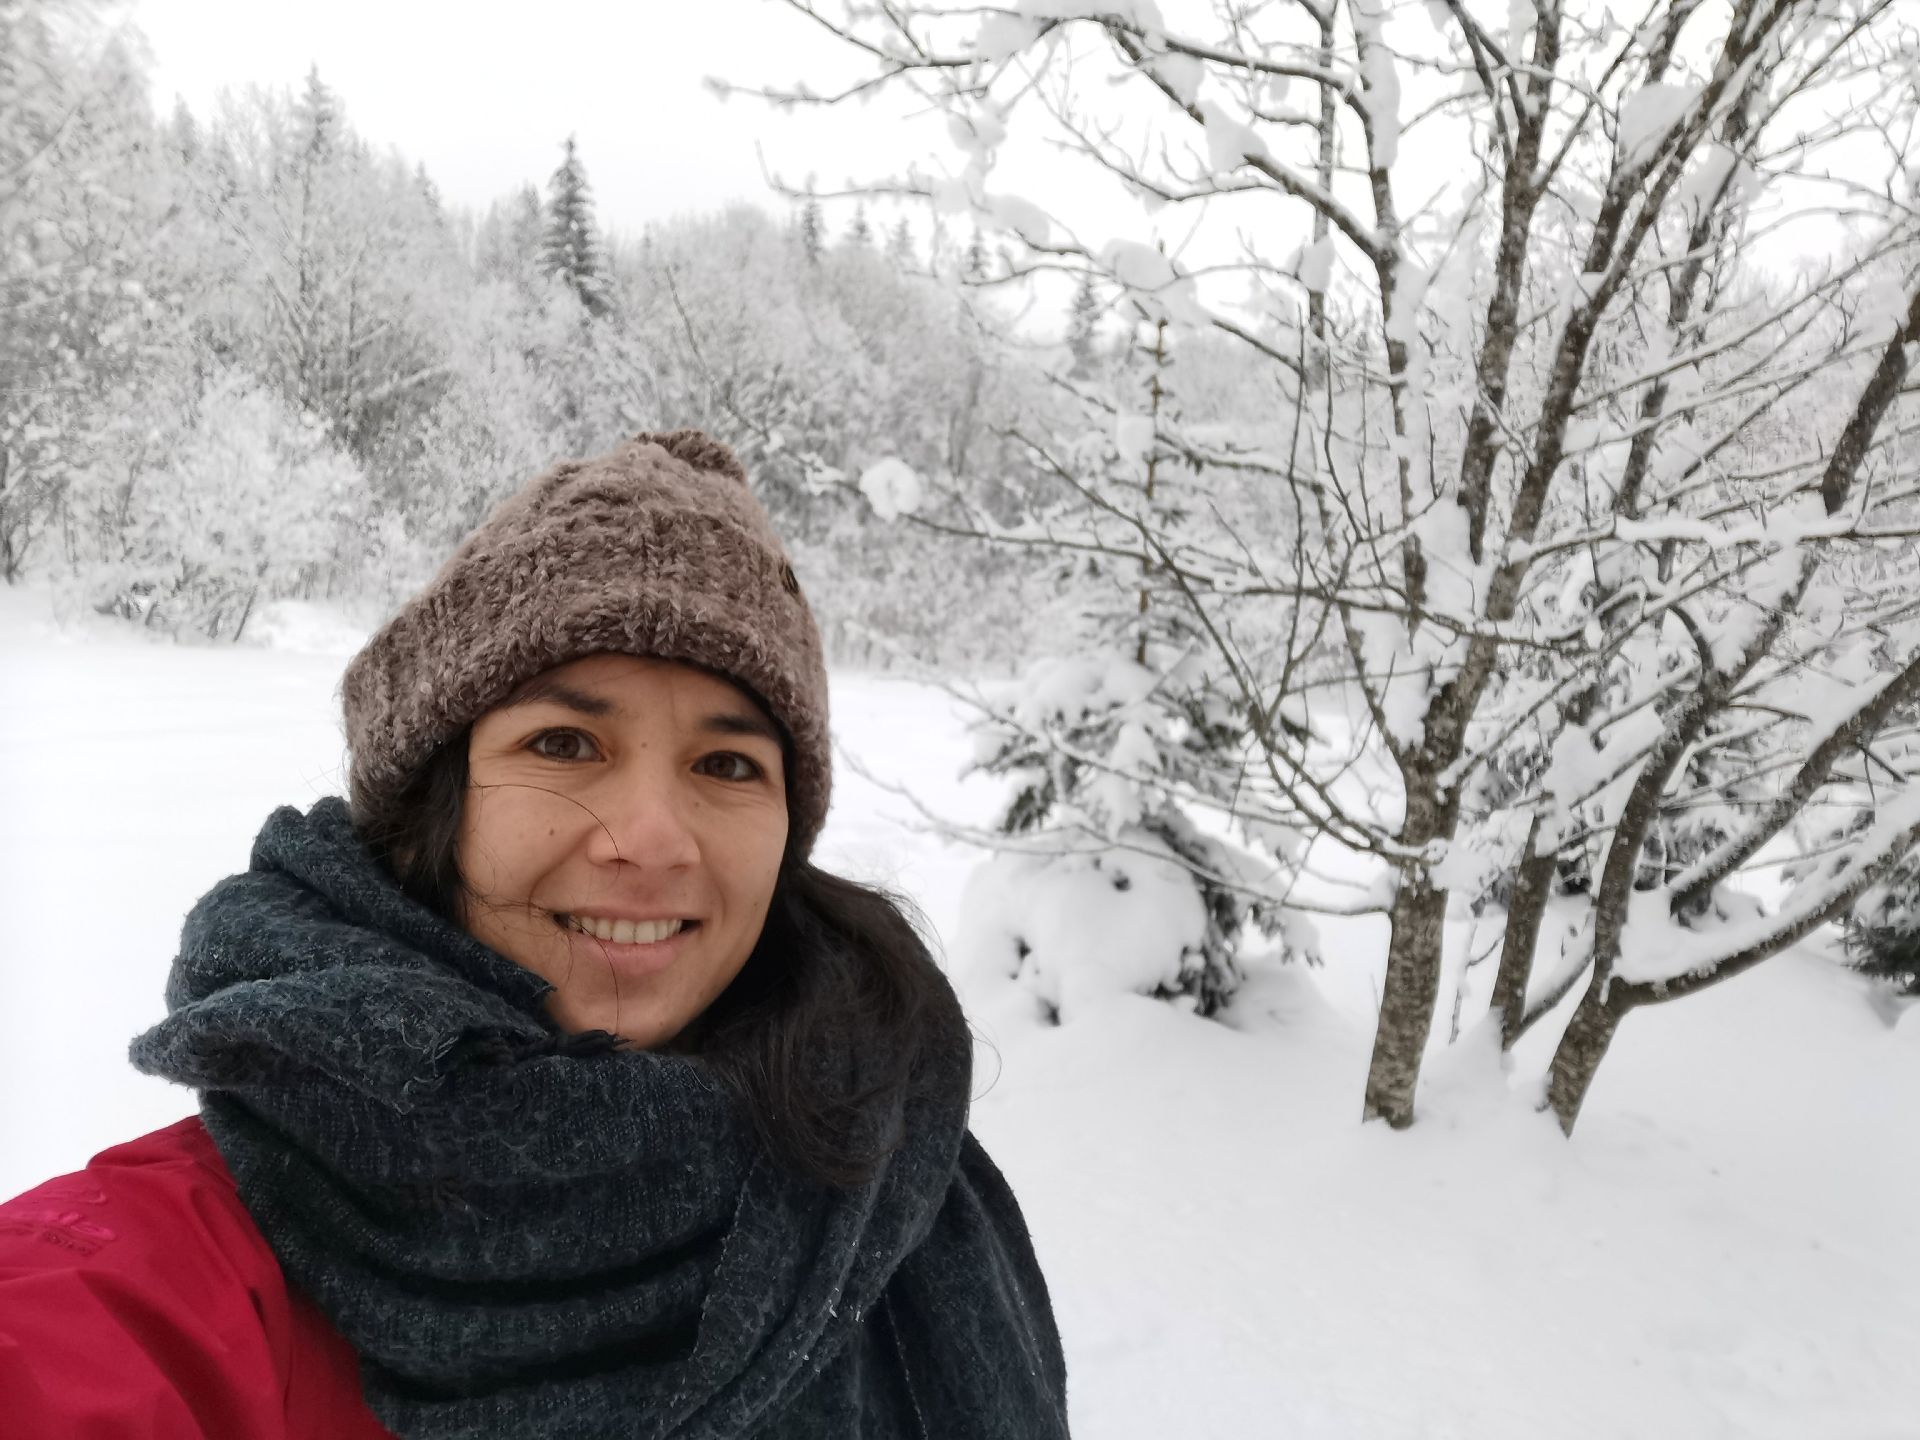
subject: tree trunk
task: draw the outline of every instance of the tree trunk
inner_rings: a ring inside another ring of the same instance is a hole
[[[1632,1006],[1627,997],[1630,988],[1622,983],[1610,986],[1597,975],[1592,980],[1561,1039],[1551,1062],[1547,1102],[1566,1134],[1571,1134],[1593,1079],[1623,1017]]]
[[[1526,997],[1538,938],[1558,859],[1552,851],[1544,855],[1534,853],[1541,823],[1537,812],[1529,828],[1522,859],[1509,897],[1500,960],[1491,1004],[1501,1017],[1502,1049],[1510,1049],[1523,1031]]]
[[[1383,1118],[1395,1129],[1407,1128],[1414,1119],[1414,1099],[1421,1062],[1431,1029],[1441,969],[1447,892],[1434,888],[1421,866],[1405,875],[1390,912],[1391,933],[1386,976],[1367,1083],[1363,1119]]]
[[[0,445],[0,573],[9,585],[16,583],[18,565],[12,538],[13,529],[8,515],[7,494],[11,458],[10,449],[4,445]]]

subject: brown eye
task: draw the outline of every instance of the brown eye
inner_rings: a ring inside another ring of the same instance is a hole
[[[568,729],[554,729],[540,732],[529,741],[529,748],[542,757],[558,761],[574,761],[592,758],[596,753],[591,741],[580,731]]]
[[[721,779],[736,781],[749,781],[758,777],[762,771],[754,761],[737,752],[719,752],[704,758],[699,762],[705,773]]]

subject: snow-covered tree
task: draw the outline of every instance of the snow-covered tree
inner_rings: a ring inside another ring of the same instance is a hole
[[[848,227],[845,241],[849,246],[860,249],[868,248],[872,245],[873,234],[871,225],[867,218],[865,207],[862,205],[857,207]]]
[[[911,84],[946,111],[961,167],[905,186],[1002,234],[1020,270],[1086,268],[1142,313],[1231,339],[1277,373],[1280,424],[1162,433],[1173,452],[1295,497],[1293,532],[1238,517],[1174,536],[1135,509],[1135,538],[1104,553],[1167,570],[1248,716],[1311,700],[1303,733],[1254,729],[1275,794],[1298,822],[1385,870],[1390,943],[1364,1113],[1408,1125],[1442,979],[1450,898],[1517,864],[1496,995],[1510,1040],[1579,990],[1550,1071],[1549,1103],[1569,1128],[1622,1017],[1739,974],[1845,911],[1920,836],[1920,787],[1868,743],[1920,684],[1920,637],[1889,580],[1908,541],[1916,471],[1909,369],[1920,332],[1920,235],[1907,140],[1915,124],[1915,37],[1887,0],[1735,0],[1718,10],[1659,0],[1632,26],[1558,5],[1211,4],[1164,15],[1154,3],[980,7],[924,1],[883,7],[788,2],[880,64],[862,91]],[[1093,244],[1043,201],[993,188],[995,162],[1012,134],[1041,138],[1143,201],[1135,232]],[[1768,911],[1749,914],[1728,884],[1816,800],[1876,773],[1874,819]],[[1785,278],[1747,262],[1747,242],[1826,202],[1846,208],[1848,229],[1812,242],[1836,260]],[[1574,848],[1593,860],[1580,943],[1548,956],[1536,942],[1555,870]],[[1264,595],[1313,641],[1250,653],[1227,623]],[[1493,813],[1482,776],[1520,744],[1539,754]],[[1769,414],[1818,388],[1833,399],[1778,443]],[[1335,781],[1364,764],[1384,764],[1394,793],[1378,805]],[[1650,852],[1689,832],[1693,858],[1640,891]],[[1151,242],[1156,233],[1212,238],[1205,263],[1168,260]],[[1304,663],[1335,666],[1312,691],[1289,696]],[[1688,814],[1719,805],[1713,825],[1690,832]],[[778,99],[833,104],[804,88]]]
[[[1067,342],[1072,361],[1071,378],[1084,379],[1091,374],[1095,361],[1101,306],[1094,276],[1091,270],[1083,273],[1075,290],[1070,309]]]
[[[544,256],[545,270],[572,290],[589,315],[603,317],[610,308],[602,244],[594,212],[591,191],[573,135],[565,139],[563,161],[549,179]]]
[[[203,639],[238,640],[259,603],[278,598],[332,598],[352,579],[371,508],[366,484],[351,461],[314,417],[295,414],[272,389],[244,372],[217,365],[199,374],[188,370],[138,378],[107,399],[92,430],[93,462],[74,482],[63,517],[64,565],[55,577],[58,592],[100,613],[120,615],[148,627]]]
[[[156,308],[148,291],[169,205],[168,176],[154,165],[155,138],[137,55],[126,38],[101,26],[94,5],[0,3],[0,317],[0,574],[11,583],[47,544],[61,522],[70,488],[93,461],[93,432],[104,396],[154,358]]]
[[[1920,854],[1909,853],[1884,881],[1865,894],[1845,922],[1845,944],[1852,963],[1863,973],[1893,983],[1903,995],[1920,996]]]
[[[435,403],[445,382],[444,332],[456,267],[450,236],[428,207],[409,168],[397,158],[377,161],[316,69],[292,104],[256,90],[229,106],[219,120],[220,154],[203,179],[203,204],[221,220],[229,254],[210,258],[232,277],[206,298],[206,323],[221,335],[222,351],[270,384],[292,408],[319,416],[340,445],[371,469],[397,446],[403,453],[414,421]]]
[[[890,231],[886,247],[886,256],[899,270],[913,267],[916,258],[914,240],[909,221],[903,216]]]
[[[809,263],[817,266],[825,249],[824,221],[819,201],[809,194],[802,203],[798,224],[798,234],[802,251]]]
[[[1301,836],[1244,791],[1238,761],[1248,752],[1250,718],[1209,665],[1210,649],[1173,577],[1159,565],[1116,565],[1096,558],[1116,529],[1133,523],[1169,537],[1181,531],[1208,488],[1158,437],[1180,408],[1168,385],[1167,323],[1152,323],[1139,360],[1114,388],[1089,394],[1091,425],[1056,449],[1052,440],[1030,441],[1057,482],[1055,512],[1035,519],[1061,545],[1057,586],[1070,600],[1069,613],[1051,628],[1051,646],[976,724],[977,768],[1011,781],[999,828],[1008,839],[974,883],[959,946],[973,965],[992,965],[1033,990],[1054,1018],[1104,989],[1132,989],[1215,1015],[1230,1001],[1241,980],[1240,951],[1255,933],[1274,937],[1285,922],[1276,899],[1296,872]],[[1127,896],[1100,895],[1108,908],[1158,914],[1127,942],[1110,935],[1094,945],[1056,917],[1085,914],[1090,879]],[[1100,518],[1088,527],[1083,517],[1089,505]]]

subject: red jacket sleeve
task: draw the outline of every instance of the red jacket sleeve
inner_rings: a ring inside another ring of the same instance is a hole
[[[276,1261],[245,1210],[197,1118],[102,1153],[83,1171],[54,1180],[0,1206],[0,1426],[15,1440],[270,1440],[288,1434],[286,1396],[289,1297]]]

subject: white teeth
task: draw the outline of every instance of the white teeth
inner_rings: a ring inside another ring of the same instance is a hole
[[[679,919],[647,922],[638,922],[582,916],[573,916],[572,921],[573,927],[604,941],[620,944],[648,944],[660,942],[679,932],[685,922]]]

